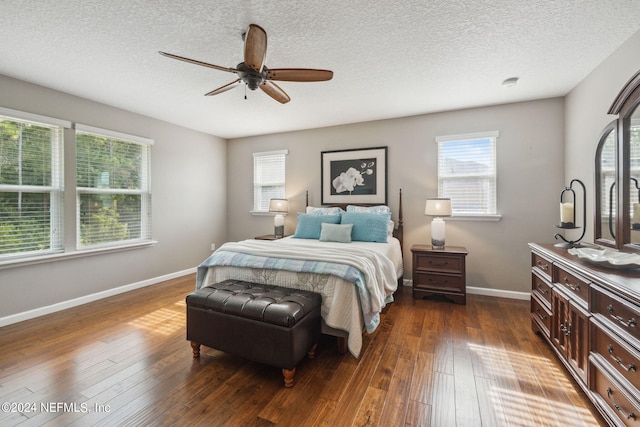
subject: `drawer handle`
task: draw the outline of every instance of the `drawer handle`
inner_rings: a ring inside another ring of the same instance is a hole
[[[608,305],[607,309],[611,317],[624,326],[629,327],[635,327],[637,326],[637,322],[635,318],[631,318],[630,320],[626,321],[620,316],[615,315],[615,311],[613,305]]]
[[[569,336],[571,332],[571,324],[567,324],[565,327],[565,323],[561,323],[560,325],[560,329],[562,333],[566,336]]]
[[[541,293],[544,295],[548,294],[548,290],[544,289],[543,288],[541,284],[539,283],[537,283],[537,288],[540,292]]]
[[[435,262],[431,260],[429,260],[429,264],[432,266],[438,267],[442,267],[448,265],[448,261]]]
[[[545,271],[548,270],[549,267],[548,264],[544,264],[540,261],[536,261],[538,262],[536,263],[539,268]]]
[[[580,284],[572,285],[569,282],[568,276],[567,278],[565,275],[564,280],[564,284],[573,291],[579,291],[580,289]]]
[[[537,307],[536,311],[539,318],[544,321],[547,319],[547,316],[543,314],[541,314],[542,312],[539,307],[538,309]]]
[[[610,389],[612,388],[607,388],[607,395],[609,399],[617,411],[618,411],[627,419],[631,419],[635,420],[636,419],[636,415],[632,412],[628,414],[626,414],[622,408],[615,402],[612,400],[611,396],[614,392]]]
[[[634,372],[636,371],[636,367],[635,364],[630,364],[629,366],[625,366],[625,365],[621,359],[617,357],[614,353],[614,348],[612,344],[608,344],[608,351],[611,356],[615,362],[627,371]]]

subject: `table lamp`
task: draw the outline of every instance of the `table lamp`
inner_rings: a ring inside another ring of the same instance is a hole
[[[451,216],[451,200],[448,198],[435,198],[431,199],[427,199],[425,209],[425,215],[434,216],[434,217],[431,223],[431,241],[433,249],[444,249],[445,245],[445,223],[442,217]]]
[[[270,200],[269,207],[269,212],[276,213],[274,220],[274,234],[276,239],[284,237],[284,214],[288,213],[288,199],[279,199],[275,198]]]

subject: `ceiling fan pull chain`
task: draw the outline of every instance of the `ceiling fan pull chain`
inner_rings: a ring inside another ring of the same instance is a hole
[[[244,86],[245,92],[244,99],[247,100],[247,91],[246,93],[247,89],[247,85],[245,83],[245,88]]]

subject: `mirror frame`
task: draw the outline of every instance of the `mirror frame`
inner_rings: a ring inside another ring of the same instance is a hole
[[[608,114],[619,115],[616,121],[617,127],[616,181],[623,185],[617,185],[616,194],[617,199],[616,220],[616,246],[619,250],[627,252],[640,252],[640,242],[632,243],[630,239],[631,235],[630,203],[629,199],[630,185],[630,117],[640,105],[640,70],[624,85],[609,109]]]
[[[616,137],[614,141],[616,152],[616,164],[614,173],[617,178],[618,165],[617,150],[618,152],[617,120],[612,120],[603,130],[600,135],[596,151],[595,162],[595,197],[594,210],[595,214],[594,221],[594,242],[599,245],[617,248],[617,240],[615,236],[617,235],[617,225],[613,223],[613,240],[602,238],[602,213],[601,209],[602,205],[601,194],[602,196],[601,179],[601,157],[605,142],[608,138],[610,133],[616,131]],[[617,211],[614,214],[617,219]]]

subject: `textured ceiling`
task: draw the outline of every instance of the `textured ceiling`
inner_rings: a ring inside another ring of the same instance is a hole
[[[640,28],[640,0],[404,0],[398,3],[385,0],[246,0],[224,1],[184,0],[6,0],[0,2],[0,74],[13,77],[226,138],[230,138],[326,126],[565,95],[590,72]],[[235,75],[170,59],[157,54],[161,50],[227,67],[234,67],[242,61],[243,45],[241,34],[251,22],[261,25],[268,33],[267,67],[274,68],[298,67],[332,69],[335,77],[327,83],[278,83],[293,99],[282,106],[260,91],[248,92],[246,101],[243,86],[210,98],[202,95],[235,79]],[[501,87],[502,80],[515,76],[521,78],[515,87]]]

